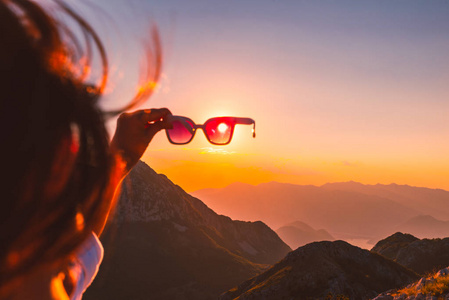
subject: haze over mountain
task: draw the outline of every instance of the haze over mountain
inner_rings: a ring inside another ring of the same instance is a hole
[[[388,185],[381,184],[371,185],[367,185],[351,181],[352,182],[336,183],[327,183],[321,187],[330,190],[341,190],[361,193],[369,195],[374,195],[392,200],[416,211],[423,215],[430,215],[441,220],[449,220],[449,192],[441,189],[433,189],[422,187],[415,187],[407,185],[390,184]]]
[[[276,232],[282,240],[286,243],[293,249],[300,247],[312,242],[319,241],[332,241],[336,239],[323,229],[316,230],[303,222],[297,221],[278,228]]]
[[[420,278],[417,274],[396,263],[377,254],[359,248],[342,241],[333,242],[318,242],[309,244],[291,252],[284,259],[262,274],[250,279],[222,295],[219,300],[267,300],[290,299],[325,299],[330,293],[334,296],[343,295],[351,299],[370,299],[382,292],[394,288],[401,287]]]
[[[395,261],[404,266],[422,275],[424,275],[429,272],[436,271],[449,266],[449,238],[439,239],[419,239],[409,234],[405,234],[398,232],[380,241],[372,248],[371,252],[377,253],[385,257]]]
[[[291,249],[267,226],[261,222],[233,221],[229,218],[215,213],[199,200],[187,194],[163,175],[158,175],[143,162],[139,162],[125,179],[113,222],[101,238],[105,248],[105,257],[97,278],[82,299],[198,299],[213,299],[226,290],[251,277],[257,275],[272,264],[283,258]]]
[[[253,186],[248,184],[236,183],[221,189],[206,189],[197,191],[192,194],[199,198],[218,213],[227,215],[234,219],[252,221],[261,220],[272,228],[278,228],[288,223],[299,220],[315,228],[321,228],[326,230],[334,237],[340,239],[350,239],[359,238],[376,240],[395,233],[400,225],[419,215],[428,214],[446,221],[449,217],[449,192],[424,188],[395,185],[365,185],[353,182],[327,184],[320,187],[314,186],[305,186],[282,183],[271,182]]]
[[[449,237],[449,221],[444,221],[438,220],[433,217],[429,215],[419,215],[408,220],[396,228],[397,231],[409,233],[419,238],[428,238]]]

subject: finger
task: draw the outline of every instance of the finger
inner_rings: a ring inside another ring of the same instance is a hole
[[[157,122],[156,124],[162,129],[173,129],[173,125],[172,120],[171,120],[168,118],[163,118],[162,120]]]
[[[151,138],[154,135],[158,132],[164,129],[170,129],[173,127],[171,122],[167,120],[164,120],[160,121],[156,121],[155,123],[151,124],[147,127],[147,136]]]
[[[152,123],[165,119],[167,116],[172,115],[170,111],[166,108],[162,108],[158,109],[149,109],[143,110],[142,119],[143,119],[145,123]]]

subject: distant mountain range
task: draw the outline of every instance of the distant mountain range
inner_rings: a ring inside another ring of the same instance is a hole
[[[440,221],[429,215],[420,215],[415,217],[408,220],[396,228],[397,231],[410,233],[419,238],[428,238],[449,237],[449,221]]]
[[[449,238],[439,239],[419,239],[409,234],[404,234],[399,232],[380,241],[372,248],[371,252],[379,254],[389,259],[393,260],[406,267],[413,270],[419,274],[424,275],[445,268],[449,265]]]
[[[352,182],[338,183],[329,183],[322,186],[322,188],[333,190],[340,190],[363,193],[369,195],[373,195],[392,200],[416,211],[423,215],[430,215],[441,220],[448,220],[449,212],[449,192],[441,189],[433,189],[421,187],[415,187],[407,185],[401,185],[393,184],[385,185],[381,184],[371,185],[366,185],[351,181]]]
[[[285,242],[293,249],[303,246],[312,242],[319,241],[332,241],[336,239],[331,235],[324,229],[316,230],[303,222],[297,221],[280,228],[275,231],[284,242]]]
[[[284,257],[291,249],[268,226],[261,222],[233,221],[228,217],[218,215],[197,199],[187,194],[163,175],[158,175],[143,162],[139,162],[124,181],[113,221],[101,238],[105,248],[105,257],[96,280],[82,299],[130,299],[134,300],[145,299],[161,300],[176,299],[216,299],[218,295],[241,282],[258,274]]]
[[[449,231],[445,229],[449,222],[444,221],[449,219],[449,192],[443,190],[414,187],[403,185],[364,185],[356,182],[332,183],[321,186],[306,186],[282,183],[270,182],[255,186],[241,183],[235,183],[221,189],[206,189],[197,191],[192,194],[218,213],[226,215],[233,219],[252,221],[261,220],[272,228],[278,228],[299,220],[315,228],[320,228],[324,229],[337,239],[372,239],[374,243],[383,237],[390,235],[399,230],[414,234],[420,237],[444,237],[449,235]],[[421,215],[429,215],[425,221],[422,217],[413,219]],[[412,226],[417,224],[417,219],[422,221],[419,226]]]
[[[402,287],[418,279],[419,275],[395,262],[376,254],[351,245],[343,241],[319,242],[309,244],[291,252],[284,259],[262,274],[246,281],[221,296],[219,300],[251,300],[310,299],[372,299],[382,292],[394,288]]]

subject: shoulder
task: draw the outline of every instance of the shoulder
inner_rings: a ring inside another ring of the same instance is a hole
[[[97,236],[93,232],[80,247],[76,253],[74,258],[69,266],[69,271],[74,283],[74,289],[71,295],[70,299],[77,300],[81,299],[83,293],[90,285],[97,274],[104,255],[104,250],[102,245]]]

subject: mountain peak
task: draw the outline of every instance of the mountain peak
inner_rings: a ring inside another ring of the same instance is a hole
[[[139,162],[130,172],[123,183],[121,196],[116,211],[115,222],[139,222],[168,221],[186,228],[200,226],[206,228],[213,228],[212,231],[218,231],[220,235],[229,230],[235,232],[230,236],[237,234],[243,243],[251,240],[252,246],[261,249],[257,255],[262,263],[271,263],[282,257],[276,255],[270,258],[270,246],[278,247],[275,251],[279,251],[279,255],[287,253],[291,249],[281,241],[274,231],[261,221],[253,222],[233,221],[228,217],[217,214],[198,199],[188,194],[178,186],[174,184],[164,175],[158,174],[143,162]],[[235,250],[240,253],[245,253],[248,248],[242,246]],[[257,233],[263,234],[266,239],[259,239]]]
[[[115,217],[113,218],[113,222],[133,221],[135,222],[140,221],[147,222],[151,221],[170,220],[175,221],[181,219],[195,223],[200,222],[204,218],[198,213],[198,209],[194,205],[193,201],[187,197],[188,195],[178,186],[174,184],[164,175],[157,174],[156,172],[143,162],[139,161],[131,171],[123,182],[121,190],[121,199],[117,204]],[[203,204],[205,211],[208,208]]]
[[[335,182],[327,183],[320,186],[326,188],[330,187],[334,188],[339,187],[361,187],[365,186],[365,185],[359,182],[353,181],[349,181],[345,182]]]
[[[433,222],[437,222],[441,220],[438,220],[432,216],[430,215],[419,215],[414,217],[409,220],[411,222],[415,222],[420,221],[427,222],[429,221]]]
[[[303,222],[299,221],[294,222],[286,225],[276,230],[276,232],[279,236],[285,242],[293,249],[297,248],[316,241],[332,241],[336,239],[324,229],[316,230],[307,224]]]
[[[270,264],[277,262],[292,250],[268,226],[261,222],[232,221],[229,217],[216,214],[198,199],[193,197],[171,182],[166,176],[158,174],[143,162],[139,162],[123,181],[121,193],[116,208],[116,214],[102,236],[102,242],[105,248],[105,256],[97,279],[89,289],[83,299],[149,299],[185,299],[187,294],[189,299],[216,299],[219,294],[237,284],[260,273]]]
[[[398,232],[380,241],[373,247],[371,251],[379,254],[389,259],[393,260],[410,269],[422,275],[431,271],[443,268],[449,266],[449,238],[439,239],[419,239],[409,234],[405,234]]]
[[[222,295],[220,299],[224,300],[233,299],[239,300],[248,299],[306,299],[310,298],[317,299],[325,298],[328,294],[343,295],[352,299],[364,299],[377,296],[380,292],[412,282],[418,278],[416,274],[394,262],[349,244],[343,241],[317,242],[309,244],[289,253],[286,257],[264,273],[243,283],[239,286]]]
[[[372,248],[372,252],[378,253],[393,260],[395,260],[397,252],[406,246],[414,242],[419,240],[419,239],[410,234],[405,234],[400,232],[396,232],[396,233],[376,243],[376,245]]]

